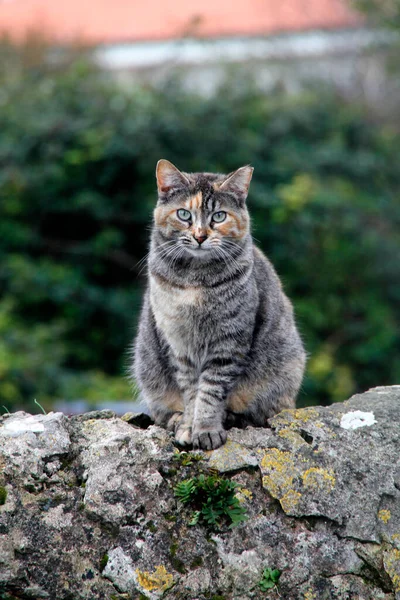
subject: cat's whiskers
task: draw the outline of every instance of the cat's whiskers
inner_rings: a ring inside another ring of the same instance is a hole
[[[182,246],[178,246],[173,249],[175,251],[170,253],[170,259],[167,263],[167,268],[173,271],[176,261],[181,257],[185,250]]]
[[[224,261],[229,268],[230,266],[229,261],[231,263],[232,263],[235,268],[239,273],[241,275],[245,273],[246,269],[245,265],[241,265],[237,260],[224,249],[222,245],[221,245],[216,248],[219,250],[221,257],[223,257]]]
[[[141,265],[137,275],[140,276],[146,268],[148,263],[147,264],[147,260],[150,255],[152,251],[151,250],[139,261],[137,266]],[[167,242],[168,244],[172,242]]]
[[[145,255],[145,256],[140,259],[135,266],[136,269],[140,267],[140,269],[138,273],[138,275],[140,275],[144,269],[147,263],[147,260],[151,253],[151,248]],[[174,241],[168,240],[168,241],[161,244],[157,247],[157,251],[160,247],[166,246],[168,244],[174,243]]]
[[[220,246],[215,248],[217,252],[217,256],[220,256],[226,265],[228,270],[230,271],[231,270],[231,266],[228,261],[227,258],[231,258],[230,256],[225,253],[221,247]],[[230,262],[232,262],[234,267],[236,266],[233,260]]]
[[[158,253],[159,257],[159,258],[163,260],[167,258],[172,254],[173,254],[178,247],[177,243],[172,246],[167,248],[162,249],[162,251]]]

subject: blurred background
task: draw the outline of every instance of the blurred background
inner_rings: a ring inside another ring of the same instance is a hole
[[[230,171],[250,162],[255,169],[249,200],[255,239],[273,262],[293,303],[310,360],[298,405],[331,404],[373,386],[400,383],[400,68],[399,59],[400,0],[266,0],[168,0],[96,0],[57,2],[50,0],[0,0],[0,369],[0,410],[39,412],[35,399],[47,410],[56,409],[69,413],[97,408],[131,409],[137,394],[125,377],[130,345],[135,332],[145,280],[145,267],[140,261],[146,254],[156,191],[154,172],[157,159],[167,158],[184,171]]]

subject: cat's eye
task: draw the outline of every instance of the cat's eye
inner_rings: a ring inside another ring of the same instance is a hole
[[[178,217],[183,221],[190,221],[191,219],[191,215],[190,211],[183,209],[179,209],[177,212]]]
[[[221,223],[222,222],[226,219],[227,213],[223,211],[219,211],[215,213],[214,213],[212,217],[212,220],[217,223]]]

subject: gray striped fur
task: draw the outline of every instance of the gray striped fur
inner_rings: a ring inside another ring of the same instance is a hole
[[[258,248],[253,245],[245,202],[252,173],[252,167],[244,167],[229,175],[180,173],[169,161],[158,161],[157,172],[159,197],[155,213],[148,263],[148,287],[145,295],[135,346],[133,374],[156,423],[175,431],[177,443],[204,449],[214,449],[226,442],[226,428],[233,425],[247,425],[266,426],[266,420],[285,408],[293,408],[302,379],[305,362],[305,352],[295,325],[291,303],[285,295],[273,266]],[[192,213],[192,221],[182,223],[175,213],[181,207]],[[210,221],[212,215],[221,210],[227,214],[225,225]],[[197,239],[201,235],[208,237],[200,246]]]

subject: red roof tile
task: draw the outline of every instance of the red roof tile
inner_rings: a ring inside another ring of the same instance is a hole
[[[15,37],[23,37],[29,29],[41,30],[50,38],[63,42],[79,39],[92,43],[110,43],[128,41],[169,39],[189,35],[201,37],[219,37],[237,35],[252,36],[272,33],[301,31],[313,29],[331,29],[352,27],[360,23],[360,18],[352,12],[344,0],[147,0],[143,1],[133,0],[0,0],[0,31],[5,31]]]

